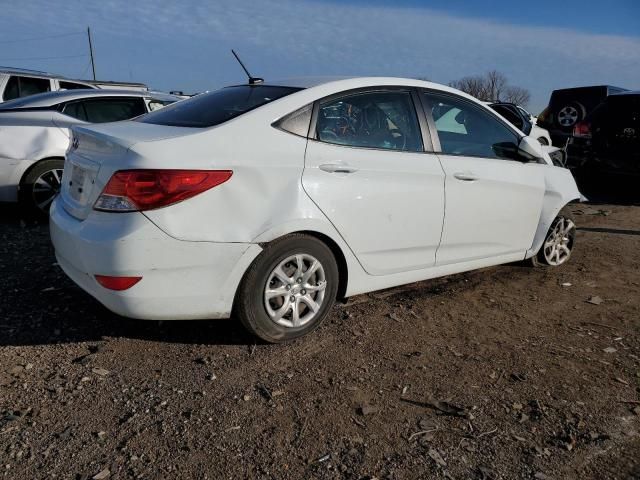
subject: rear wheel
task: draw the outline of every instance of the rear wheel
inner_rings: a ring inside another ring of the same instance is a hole
[[[46,217],[52,202],[61,190],[64,159],[49,159],[38,162],[28,173],[23,179],[20,185],[19,198],[20,205],[25,214],[31,216]]]
[[[554,220],[537,255],[531,258],[531,263],[535,266],[559,266],[567,262],[572,254],[575,242],[576,226],[572,216],[563,209],[560,213]]]
[[[316,329],[328,314],[335,301],[339,278],[337,264],[332,252],[324,243],[314,237],[301,234],[293,234],[270,243],[256,259],[245,275],[239,289],[234,308],[234,312],[249,331],[267,342],[276,343],[286,342],[307,334]]]

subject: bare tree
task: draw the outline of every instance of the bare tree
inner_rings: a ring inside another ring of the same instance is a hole
[[[486,88],[486,101],[503,101],[502,95],[503,95],[507,87],[507,79],[505,75],[495,70],[493,70],[488,72],[485,76]]]
[[[455,81],[450,82],[449,86],[465,92],[481,100],[485,98],[487,94],[486,89],[486,85],[483,77],[479,76],[467,76]]]
[[[513,86],[508,86],[505,92],[504,101],[505,101],[519,105],[526,106],[530,100],[530,92],[526,89],[521,87]]]
[[[496,70],[492,70],[483,75],[467,76],[449,83],[449,85],[465,92],[483,101],[492,101],[490,102],[505,101],[510,102],[525,106],[530,99],[530,95],[529,91],[521,87],[513,86],[509,86],[506,76],[502,73]]]

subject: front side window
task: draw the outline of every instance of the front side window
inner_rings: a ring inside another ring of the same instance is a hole
[[[318,140],[328,143],[356,147],[384,149],[415,152],[422,151],[422,141],[416,112],[410,92],[394,91],[388,92],[373,92],[357,93],[326,102],[320,105],[316,126],[316,135]]]
[[[431,107],[431,111],[440,142],[442,154],[461,155],[493,158],[518,159],[517,150],[519,139],[518,135],[494,116],[468,101],[453,96],[424,92],[428,103]]]
[[[198,95],[189,99],[181,101],[157,111],[150,113],[137,121],[145,123],[181,127],[206,128],[221,124],[254,109],[300,90],[299,88],[262,85],[241,85],[222,89],[212,92]]]
[[[9,100],[28,96],[40,93],[49,92],[51,88],[49,79],[38,78],[17,76],[11,76],[7,83],[3,97],[4,100]]]

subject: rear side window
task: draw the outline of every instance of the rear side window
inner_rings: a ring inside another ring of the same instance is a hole
[[[296,135],[304,137],[307,137],[312,113],[313,108],[313,104],[309,104],[289,114],[272,125],[277,128]]]
[[[72,82],[63,81],[59,81],[59,85],[61,89],[69,90],[78,89],[89,89],[94,88],[88,85]]]
[[[165,107],[166,106],[171,104],[175,102],[173,101],[169,101],[154,99],[150,99],[147,101],[148,109],[149,111],[153,111],[158,110]]]
[[[290,94],[301,89],[296,88],[261,85],[244,85],[224,88],[213,92],[199,95],[190,99],[181,101],[157,111],[150,113],[137,121],[145,123],[172,126],[184,127],[205,128],[221,124],[254,109]]]
[[[143,98],[115,98],[113,99],[99,99],[82,101],[86,112],[87,120],[91,123],[103,123],[126,120],[145,114],[146,110]]]
[[[4,100],[11,100],[17,98],[24,97],[40,93],[49,92],[51,87],[49,79],[15,76],[11,76],[7,83],[3,97]]]
[[[68,104],[63,107],[62,113],[72,117],[83,121],[87,121],[86,113],[82,102],[78,101],[79,102],[73,102]]]

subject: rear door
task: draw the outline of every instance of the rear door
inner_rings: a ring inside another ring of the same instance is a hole
[[[439,145],[435,146],[445,172],[446,210],[441,244],[438,250],[436,264],[441,265],[503,256],[524,254],[531,246],[540,217],[545,189],[544,171],[545,165],[519,161],[514,153],[520,140],[518,134],[504,122],[481,106],[456,95],[425,91],[422,95],[432,131],[436,132]]]
[[[444,210],[444,173],[436,154],[425,152],[422,135],[426,128],[424,117],[417,117],[416,102],[419,98],[409,89],[370,89],[334,96],[317,103],[314,110],[311,133],[306,152],[303,185],[307,193],[333,224],[352,250],[365,270],[372,275],[382,275],[434,266],[435,253],[440,242]],[[430,139],[426,149],[431,150]]]

